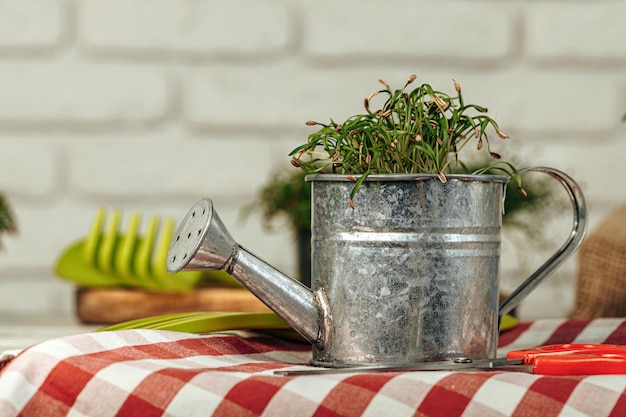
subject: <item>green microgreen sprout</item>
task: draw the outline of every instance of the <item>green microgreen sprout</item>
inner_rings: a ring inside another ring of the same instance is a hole
[[[460,152],[472,143],[476,151],[488,152],[491,162],[477,170],[465,174],[475,174],[500,172],[509,176],[515,181],[521,196],[525,194],[519,173],[513,164],[502,160],[500,154],[492,150],[488,131],[493,131],[501,139],[505,140],[509,137],[501,131],[495,120],[488,116],[486,107],[465,102],[460,84],[453,79],[455,96],[434,89],[428,84],[422,84],[410,90],[417,77],[413,73],[401,89],[392,90],[386,80],[378,80],[385,87],[375,91],[364,100],[365,113],[352,116],[340,124],[331,119],[328,124],[310,120],[305,123],[310,126],[319,126],[319,130],[309,135],[307,143],[298,146],[290,153],[292,165],[308,173],[323,173],[344,174],[355,181],[349,203],[354,208],[352,200],[362,182],[371,174],[436,174],[443,183],[447,181],[446,174],[460,173],[465,165],[459,158]],[[382,107],[372,111],[372,102],[386,96]]]

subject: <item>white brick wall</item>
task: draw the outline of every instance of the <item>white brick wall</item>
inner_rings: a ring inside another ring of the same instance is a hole
[[[339,3],[328,0],[322,0],[303,7],[304,22],[303,39],[305,52],[315,58],[345,62],[355,58],[363,63],[374,61],[381,63],[388,63],[388,58],[401,59],[417,63],[426,58],[428,66],[451,62],[490,63],[508,56],[515,41],[515,13],[508,8],[494,7],[494,3],[485,2],[477,8],[474,2],[451,1],[435,2],[410,2],[403,0],[391,0],[384,3],[347,1]]]
[[[626,193],[618,180],[626,175],[622,156],[626,150],[626,126],[619,120],[626,111],[626,30],[623,24],[626,2],[606,0],[568,2],[536,0],[531,2],[391,0],[380,4],[354,0],[332,1],[245,0],[0,0],[0,188],[13,204],[20,223],[20,234],[4,239],[5,249],[0,255],[0,315],[72,315],[72,286],[57,280],[50,271],[62,249],[86,234],[98,206],[181,218],[198,198],[212,197],[229,229],[242,244],[290,274],[296,269],[289,235],[264,233],[256,218],[242,223],[239,212],[273,170],[288,166],[288,152],[311,132],[303,123],[305,119],[342,119],[361,110],[362,99],[377,87],[377,79],[382,77],[398,87],[411,72],[442,90],[451,90],[453,77],[462,84],[467,99],[486,105],[512,139],[507,145],[526,160],[567,170],[580,181],[589,199],[592,227],[626,199]],[[564,316],[571,305],[575,265],[572,261],[524,304],[524,316]],[[506,250],[505,266],[509,271],[517,263]],[[503,287],[510,288],[521,278],[504,278]]]
[[[264,54],[283,51],[293,38],[289,32],[293,21],[289,2],[234,0],[226,2],[215,1],[171,0],[100,1],[89,0],[78,3],[78,29],[80,45],[91,51],[129,55],[154,54],[157,59],[167,56],[200,57],[205,54],[243,55],[261,58]]]
[[[127,64],[85,63],[74,60],[62,60],[58,62],[47,63],[35,62],[20,62],[0,66],[0,81],[3,99],[0,103],[0,120],[8,125],[28,129],[34,128],[81,129],[110,129],[114,127],[131,127],[135,125],[145,125],[166,119],[172,99],[165,74],[157,69],[143,68]]]
[[[551,2],[539,2],[533,7],[528,9],[525,14],[527,33],[527,50],[535,62],[545,61],[555,64],[571,62],[575,62],[585,66],[593,66],[593,62],[600,63],[606,62],[623,63],[626,52],[626,44],[622,41],[626,36],[626,28],[623,24],[622,18],[626,12],[626,3],[619,1],[605,1],[595,2],[587,1],[568,3],[555,1]]]
[[[23,1],[0,1],[0,50],[4,53],[10,52],[16,54],[35,52],[40,52],[45,49],[53,48],[58,45],[63,34],[67,16],[64,12],[62,2],[57,0],[27,0]]]

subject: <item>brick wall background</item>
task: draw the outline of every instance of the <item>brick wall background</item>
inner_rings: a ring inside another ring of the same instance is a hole
[[[304,125],[305,119],[339,120],[361,111],[362,99],[377,87],[381,77],[398,87],[411,73],[443,90],[452,91],[452,78],[461,82],[467,99],[487,106],[511,139],[505,153],[519,152],[526,160],[563,169],[579,180],[588,198],[592,227],[626,199],[620,179],[625,176],[626,127],[619,121],[626,110],[626,2],[615,0],[456,1],[390,0],[385,2],[262,0],[0,0],[0,187],[13,205],[20,224],[20,235],[8,237],[0,257],[0,316],[72,315],[73,287],[55,278],[51,268],[64,247],[86,235],[97,207],[104,207],[181,218],[197,199],[210,195],[231,232],[240,243],[289,274],[296,273],[290,236],[288,232],[268,234],[254,217],[243,223],[240,218],[241,209],[275,169],[288,167],[288,151],[305,140],[311,130]],[[567,315],[572,299],[576,262],[571,261],[523,304],[524,317]],[[503,276],[503,288],[510,288],[521,280]],[[502,263],[511,270],[516,262],[506,256]]]

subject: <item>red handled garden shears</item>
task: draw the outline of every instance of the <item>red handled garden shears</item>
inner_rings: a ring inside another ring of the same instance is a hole
[[[511,362],[515,361],[522,362],[521,366],[527,367],[526,372],[544,375],[586,375],[609,374],[626,374],[626,346],[607,344],[555,344],[522,350],[512,351],[507,354],[507,360]]]
[[[373,372],[439,371],[472,371],[491,370],[514,371],[545,375],[587,375],[610,374],[626,374],[626,346],[607,344],[556,344],[508,352],[506,358],[485,359],[475,360],[467,358],[458,358],[448,361],[427,362],[415,364],[384,366],[377,365],[341,368],[323,368],[275,371],[275,374],[284,376],[329,374],[340,373]]]

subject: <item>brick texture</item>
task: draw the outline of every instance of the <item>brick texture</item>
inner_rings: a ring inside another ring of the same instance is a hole
[[[412,5],[402,0],[393,0],[382,3],[365,3],[354,0],[339,3],[328,0],[322,0],[307,6],[304,16],[305,27],[303,39],[305,53],[317,57],[344,60],[356,57],[380,61],[390,57],[405,57],[417,62],[427,58],[431,64],[441,61],[505,59],[511,53],[516,41],[514,15],[509,9],[497,7],[484,7],[476,14],[476,5],[463,2],[422,2]]]
[[[487,106],[511,139],[493,143],[504,156],[516,154],[523,165],[550,165],[567,171],[579,181],[587,196],[592,227],[626,199],[617,182],[625,175],[626,125],[620,119],[626,111],[626,29],[621,20],[626,12],[626,3],[610,0],[572,2],[541,0],[527,2],[391,0],[383,3],[269,0],[0,0],[0,189],[14,206],[21,233],[1,238],[4,248],[0,255],[0,315],[72,315],[72,286],[53,277],[53,265],[63,249],[86,234],[98,206],[182,218],[197,199],[211,197],[227,227],[239,242],[288,274],[295,274],[295,251],[290,233],[283,227],[270,234],[262,226],[257,212],[243,222],[242,211],[273,171],[288,169],[288,153],[312,132],[304,120],[341,120],[362,111],[363,99],[378,87],[379,77],[399,88],[411,73],[440,90],[452,92],[454,78],[461,83],[467,101]],[[544,290],[520,308],[526,317],[563,317],[572,303],[575,268],[572,260]],[[514,250],[504,250],[502,289],[513,289],[518,281],[517,265],[523,264],[530,271],[532,262],[520,262]],[[35,304],[29,302],[29,295],[40,288]],[[555,246],[563,240],[555,233]],[[522,252],[534,250],[531,243]]]
[[[286,154],[278,155],[272,152],[272,148],[267,139],[243,139],[234,137],[226,142],[211,140],[188,140],[181,138],[160,141],[150,137],[127,136],[122,139],[110,138],[95,141],[83,140],[73,145],[69,159],[69,188],[82,195],[114,199],[134,199],[149,198],[153,200],[180,196],[221,196],[235,195],[240,197],[253,195],[260,185],[259,180],[268,177],[273,167],[280,164],[280,159],[287,159]],[[255,167],[256,176],[241,175],[251,167]]]
[[[163,0],[117,0],[111,1],[89,0],[78,3],[80,44],[88,49],[114,52],[131,51],[138,54],[149,52],[161,52],[175,54],[221,53],[231,55],[239,53],[257,55],[283,51],[290,44],[292,25],[289,3],[269,0],[252,1],[246,0],[223,1]]]
[[[529,10],[526,20],[526,29],[528,50],[532,58],[544,60],[554,63],[561,61],[574,61],[591,65],[598,60],[622,62],[626,61],[626,44],[618,40],[626,39],[626,27],[623,23],[622,17],[626,14],[626,3],[618,1],[606,1],[594,2],[584,1],[570,4],[564,7],[562,3],[555,2],[538,5]]]
[[[111,65],[104,63],[100,65],[60,62],[62,63],[41,64],[23,63],[0,65],[0,85],[2,85],[2,100],[0,100],[0,122],[30,126],[61,125],[71,128],[74,124],[89,128],[101,125],[112,126],[125,123],[145,123],[164,118],[169,102],[166,80],[159,71],[124,65]]]
[[[0,158],[0,165],[2,173],[0,177],[0,188],[3,193],[13,196],[34,199],[48,197],[59,190],[61,180],[58,167],[59,163],[59,151],[55,145],[44,137],[38,136],[19,140],[9,137],[0,138],[1,147]]]
[[[527,70],[515,76],[511,73],[470,77],[466,95],[479,103],[487,103],[490,110],[502,125],[519,133],[519,137],[531,137],[541,140],[571,140],[572,137],[585,138],[602,136],[604,141],[613,131],[623,113],[622,98],[619,88],[619,77],[598,73],[577,73],[570,70],[556,71]]]
[[[309,68],[292,63],[263,66],[252,70],[239,66],[222,66],[194,71],[186,80],[184,92],[185,117],[191,125],[199,128],[224,127],[248,129],[252,126],[265,128],[292,129],[299,128],[299,132],[307,133],[309,129],[303,130],[304,122],[309,119],[327,120],[331,117],[342,119],[362,110],[363,99],[379,86],[372,71],[349,70],[337,71]],[[403,83],[411,72],[405,71],[397,80]]]
[[[2,0],[0,4],[0,51],[9,52],[32,52],[32,50],[42,50],[58,46],[66,26],[67,18],[62,2],[58,0],[26,0],[22,1]]]

